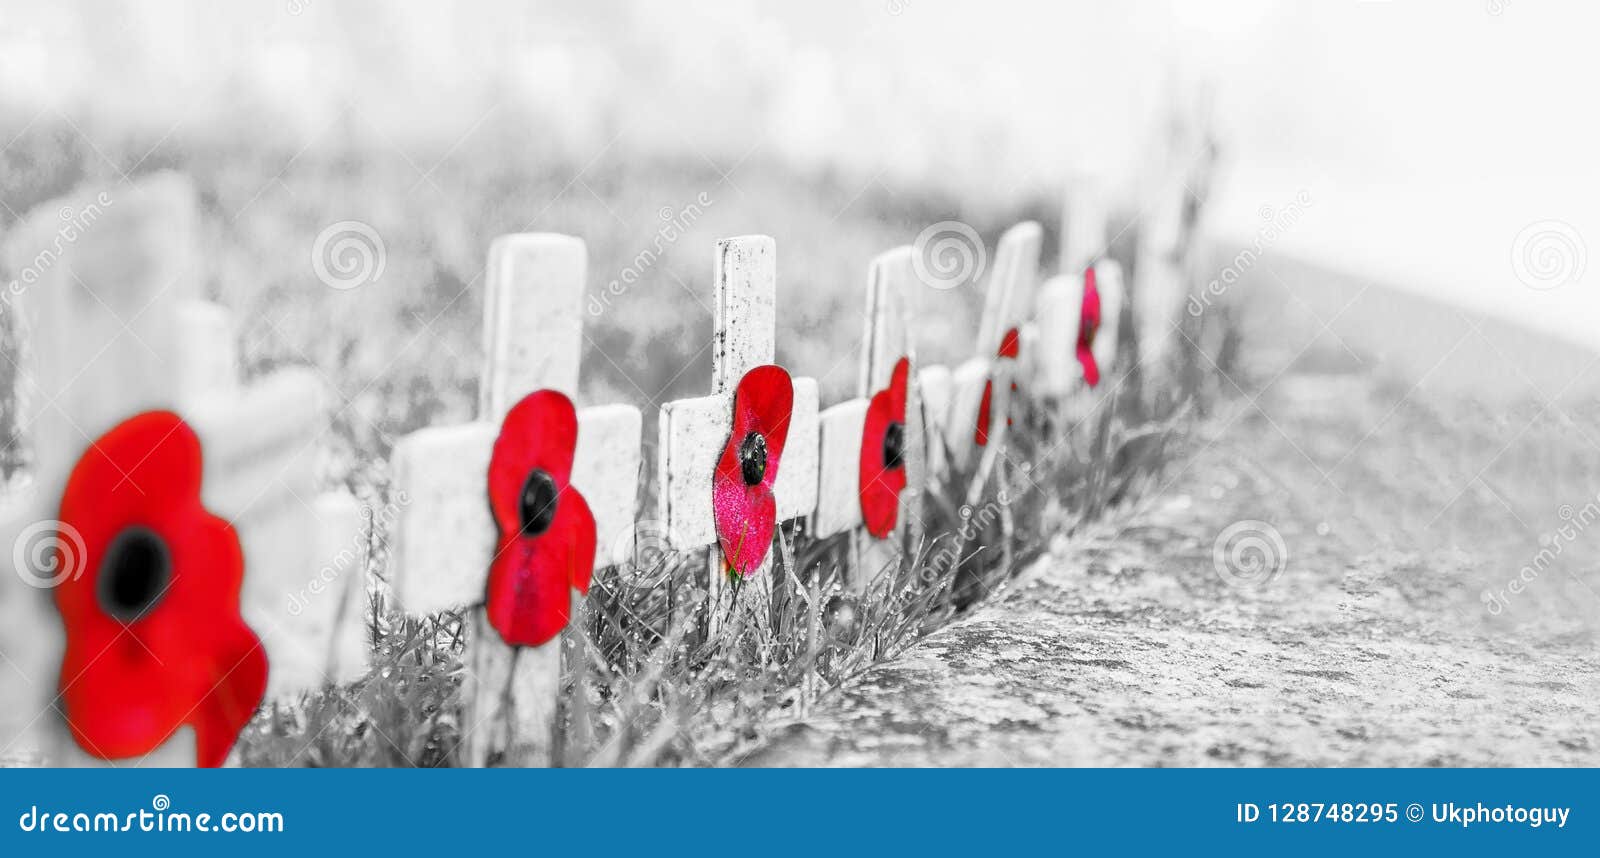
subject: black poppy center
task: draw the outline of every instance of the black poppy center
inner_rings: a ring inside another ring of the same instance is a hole
[[[170,584],[172,570],[171,557],[167,546],[161,538],[146,528],[135,526],[122,530],[114,539],[100,567],[97,582],[97,594],[100,605],[107,614],[125,623],[133,622],[143,616],[158,603]]]
[[[555,517],[558,495],[556,483],[552,476],[542,469],[534,469],[529,474],[524,484],[519,501],[519,511],[521,523],[521,534],[528,536],[537,536],[548,530],[551,526]]]
[[[767,444],[762,434],[752,432],[746,436],[740,445],[739,456],[743,480],[747,485],[754,486],[762,481],[766,472],[768,459]]]
[[[883,458],[886,470],[898,468],[903,464],[904,448],[904,424],[900,422],[891,422],[886,426],[883,442]]]

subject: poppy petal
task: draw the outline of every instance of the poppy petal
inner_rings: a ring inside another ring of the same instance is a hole
[[[908,398],[910,363],[908,357],[903,356],[897,360],[892,370],[889,387],[885,390],[890,394],[891,410],[902,422],[905,418]]]
[[[1097,361],[1093,353],[1093,344],[1101,323],[1101,306],[1096,281],[1095,269],[1091,266],[1084,271],[1084,295],[1080,313],[1079,335],[1076,347],[1076,356],[1082,366],[1085,382],[1091,387],[1096,387],[1100,376]]]
[[[989,430],[991,423],[992,380],[986,381],[980,403],[974,437],[974,443],[978,446],[986,446],[989,438]]]
[[[77,743],[95,757],[115,759],[150,753],[185,723],[196,729],[198,765],[220,766],[264,695],[269,667],[259,640],[238,613],[244,561],[237,534],[228,522],[206,511],[201,502],[202,451],[197,435],[172,412],[148,412],[126,420],[92,444],[70,472],[62,498],[60,521],[83,538],[85,574],[62,582],[54,594],[67,633],[59,683],[70,731]]]
[[[592,515],[581,495],[571,488],[561,496],[555,520],[548,532],[534,537],[514,536],[502,539],[488,579],[487,616],[507,646],[540,646],[556,638],[571,620],[571,588],[575,587],[582,593],[587,593],[593,562],[596,538]]]
[[[596,526],[592,512],[585,499],[576,489],[569,486],[563,493],[561,503],[552,532],[561,534],[572,541],[565,552],[573,559],[569,565],[571,585],[583,595],[587,595],[590,587],[597,548]]]
[[[596,550],[596,528],[592,513],[581,493],[569,483],[578,430],[576,410],[564,393],[542,389],[523,398],[508,412],[494,446],[487,477],[490,505],[499,533],[486,584],[486,612],[490,622],[508,646],[540,646],[556,638],[571,620],[571,587],[587,594]]]
[[[902,357],[896,362],[889,386],[872,395],[865,417],[862,446],[859,461],[859,490],[864,526],[876,538],[885,538],[891,534],[898,520],[899,496],[907,481],[902,453],[905,443],[905,419],[909,363],[908,358]]]
[[[549,475],[558,491],[568,488],[578,432],[576,410],[569,398],[556,390],[540,390],[525,396],[508,411],[494,445],[488,474],[490,507],[501,533],[516,531],[521,525],[521,494],[529,475],[535,468]]]
[[[776,505],[773,490],[792,415],[793,383],[787,371],[773,364],[750,369],[740,380],[734,392],[732,429],[713,477],[713,508],[718,540],[730,568],[746,577],[754,573],[768,554],[776,527]]]
[[[1091,388],[1097,386],[1100,376],[1097,362],[1092,350],[1087,344],[1079,344],[1076,348],[1076,357],[1082,367],[1084,380]]]
[[[765,439],[770,463],[768,485],[776,475],[776,462],[780,459],[789,428],[793,404],[793,384],[789,373],[781,367],[774,365],[764,365],[751,369],[741,380],[735,391],[735,417],[734,424],[736,433],[761,432]]]
[[[719,481],[714,496],[714,513],[716,518],[719,544],[730,568],[744,577],[754,574],[765,559],[772,543],[776,527],[776,510],[775,497],[770,489],[763,485],[749,486]]]
[[[1007,330],[1004,335],[997,353],[997,357],[1010,358],[1017,358],[1020,353],[1020,339],[1018,329],[1014,327]]]
[[[985,386],[979,409],[978,421],[974,436],[974,443],[978,446],[986,446],[989,438],[990,417],[992,393],[992,381],[987,381]],[[1020,354],[1020,337],[1018,329],[1014,327],[1005,331],[996,357],[1016,359]],[[1011,418],[1007,416],[1007,426],[1011,425]],[[1014,391],[1018,388],[1013,383],[1010,388]]]

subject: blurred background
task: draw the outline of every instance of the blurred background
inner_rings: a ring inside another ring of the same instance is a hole
[[[1045,226],[1043,274],[1057,273],[1064,204],[1098,192],[1109,208],[1107,253],[1127,267],[1137,303],[1152,215],[1181,188],[1201,234],[1187,268],[1191,315],[1240,333],[1244,358],[1200,367],[1214,388],[1174,449],[1170,487],[1200,462],[1171,504],[1272,522],[1292,545],[1290,572],[1325,586],[1219,592],[1209,576],[1213,533],[1156,533],[1151,568],[1192,549],[1202,575],[1173,579],[1214,590],[1173,600],[1173,617],[1213,604],[1246,629],[1272,599],[1298,624],[1288,638],[1443,641],[1439,664],[1479,645],[1457,635],[1492,624],[1506,677],[1532,664],[1552,674],[1507,683],[1560,697],[1518,724],[1590,725],[1597,671],[1568,683],[1567,661],[1592,657],[1600,568],[1591,550],[1567,550],[1600,515],[1600,296],[1587,242],[1600,238],[1600,129],[1586,98],[1600,75],[1592,44],[1600,10],[1573,0],[1060,3],[846,0],[758,5],[731,0],[417,3],[335,0],[0,3],[0,232],[14,242],[26,214],[74,189],[114,201],[131,180],[164,169],[187,174],[200,193],[204,296],[230,310],[246,376],[291,364],[317,368],[337,397],[323,483],[381,497],[393,441],[417,428],[473,420],[478,400],[486,252],[496,235],[539,230],[579,235],[589,246],[582,404],[627,401],[644,409],[647,448],[660,404],[710,390],[713,241],[758,232],[778,241],[778,362],[820,381],[825,406],[855,393],[860,317],[870,260],[942,221],[969,224],[991,253],[1003,229],[1030,218]],[[985,281],[924,292],[915,326],[923,362],[952,364],[972,354]],[[0,306],[0,477],[27,470],[14,402],[25,337]],[[328,235],[354,237],[358,282],[329,283]],[[1567,750],[1586,756],[1598,745],[1590,732]],[[1196,667],[1213,670],[1209,639]]]
[[[824,0],[805,4],[562,2],[383,3],[363,1],[0,3],[0,227],[80,183],[115,188],[138,174],[175,167],[193,177],[203,192],[209,273],[202,292],[236,313],[247,371],[306,361],[326,370],[348,403],[344,436],[381,457],[394,437],[426,423],[470,418],[480,362],[481,264],[495,234],[536,229],[577,234],[590,243],[592,298],[583,378],[587,397],[653,404],[706,390],[712,239],[759,231],[779,239],[780,360],[822,381],[826,399],[851,392],[855,328],[833,322],[859,306],[869,259],[944,218],[972,224],[988,242],[1021,217],[1045,222],[1051,271],[1063,194],[1090,180],[1110,196],[1123,254],[1155,187],[1171,175],[1174,116],[1207,126],[1222,155],[1203,227],[1222,246],[1247,246],[1270,213],[1298,205],[1296,222],[1272,233],[1272,251],[1331,264],[1469,309],[1517,321],[1586,347],[1600,318],[1582,237],[1600,229],[1593,155],[1600,133],[1574,92],[1596,73],[1587,42],[1597,14],[1579,3],[1471,2],[988,3],[980,7],[938,0]],[[325,289],[308,259],[319,232],[345,220],[371,225],[387,251],[382,277],[354,291]],[[926,355],[944,361],[968,354],[980,293],[965,288],[936,296],[921,321]]]

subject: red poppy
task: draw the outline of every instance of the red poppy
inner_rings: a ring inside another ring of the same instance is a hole
[[[878,538],[888,537],[897,523],[899,494],[907,484],[904,457],[909,360],[902,356],[894,365],[889,386],[873,394],[866,412],[860,461],[860,496],[864,523],[869,533]]]
[[[980,404],[974,439],[976,446],[986,446],[988,440],[991,414],[992,381],[986,381]],[[1005,334],[997,353],[997,357],[1015,359],[1020,355],[1020,340],[1017,328],[1009,328]],[[1017,391],[1017,386],[1014,381],[1010,386],[1011,391]],[[1013,424],[1008,414],[1007,427]]]
[[[1020,341],[1018,329],[1014,327],[1007,330],[1003,338],[997,353],[998,357],[1016,359],[1020,353]]]
[[[55,589],[55,601],[65,627],[66,641],[59,686],[70,732],[84,751],[106,760],[151,753],[185,723],[195,730],[199,766],[219,767],[265,693],[269,663],[256,635],[241,619],[239,603],[245,560],[233,525],[207,511],[201,503],[202,453],[198,436],[176,413],[158,411],[139,414],[115,427],[90,446],[69,474],[59,512],[64,531],[81,537],[85,575],[69,577]]]
[[[1097,386],[1100,376],[1099,369],[1093,350],[1094,340],[1101,324],[1101,305],[1096,283],[1095,269],[1091,266],[1084,271],[1084,291],[1076,353],[1077,358],[1082,366],[1085,382],[1091,387]]]
[[[718,537],[728,568],[747,577],[758,569],[770,549],[776,525],[776,503],[773,489],[790,423],[793,403],[793,384],[787,371],[776,365],[762,365],[751,370],[742,377],[734,393],[732,432],[715,471],[713,490],[713,504]]]
[[[499,532],[487,582],[487,618],[507,645],[540,646],[555,638],[569,622],[571,609],[570,587],[587,594],[596,552],[596,525],[585,498],[569,483],[578,433],[576,410],[568,397],[556,391],[539,390],[523,398],[507,413],[493,448],[488,471],[489,504]]]

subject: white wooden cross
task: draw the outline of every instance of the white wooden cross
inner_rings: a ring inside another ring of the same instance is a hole
[[[920,494],[943,479],[947,469],[946,429],[951,408],[952,374],[947,366],[918,363],[914,368],[908,404],[907,438],[922,439],[907,466],[921,471],[921,478],[911,480],[909,471],[906,491],[902,494],[906,509],[921,509]],[[922,322],[931,314],[930,303],[935,293],[951,287],[953,281],[927,276],[939,269],[937,238],[945,233],[934,232],[931,239],[919,238],[918,244],[903,246],[887,252],[874,261],[873,275],[890,284],[890,293],[903,303],[898,314],[906,339],[905,352],[915,354],[927,326]],[[912,517],[910,534],[912,547],[919,544],[922,531],[920,519]],[[967,260],[984,259],[982,247],[968,247]],[[892,285],[897,281],[905,284],[897,289]]]
[[[347,491],[315,492],[313,466],[316,446],[326,424],[327,392],[317,372],[303,368],[282,369],[244,391],[237,381],[229,315],[214,305],[180,305],[180,399],[206,450],[205,504],[214,510],[238,510],[237,520],[250,524],[239,532],[248,565],[255,556],[278,574],[247,574],[241,596],[243,615],[262,641],[271,661],[267,696],[289,696],[359,679],[371,661],[365,618],[368,602],[366,576],[368,542],[358,503]],[[292,559],[287,564],[270,561],[274,557]]]
[[[1039,342],[1029,358],[1036,387],[1042,396],[1060,400],[1084,388],[1083,369],[1075,357],[1087,280],[1092,269],[1101,306],[1100,326],[1090,347],[1103,378],[1114,370],[1123,301],[1123,281],[1120,263],[1109,257],[1106,239],[1106,210],[1097,186],[1085,182],[1072,190],[1064,207],[1064,226],[1062,235],[1061,272],[1040,287],[1035,311]]]
[[[109,193],[46,203],[9,242],[6,253],[14,271],[58,237],[58,213],[102,208],[20,298],[30,355],[18,376],[27,389],[22,405],[22,426],[34,443],[36,480],[32,501],[5,524],[11,572],[0,579],[0,603],[13,632],[2,642],[28,693],[16,696],[24,723],[6,725],[0,744],[32,744],[59,764],[96,764],[100,754],[69,739],[64,719],[71,716],[59,692],[72,687],[78,678],[60,676],[64,630],[51,601],[50,588],[90,575],[104,587],[118,551],[108,547],[103,567],[90,569],[83,540],[54,516],[69,472],[94,442],[130,416],[153,410],[176,411],[199,436],[203,471],[200,501],[206,510],[231,522],[244,559],[240,614],[267,652],[269,688],[293,688],[311,678],[296,665],[297,653],[307,644],[266,595],[313,573],[314,548],[324,537],[311,505],[313,478],[308,455],[322,427],[321,387],[307,371],[284,370],[247,389],[228,384],[232,366],[198,368],[189,364],[208,349],[187,340],[192,327],[215,330],[216,313],[189,304],[200,280],[195,241],[196,200],[192,187],[180,177],[162,174]],[[135,618],[123,621],[125,635],[136,642],[156,623],[169,624],[176,602],[167,595],[188,575],[206,575],[212,570],[172,568],[167,589],[152,593]],[[192,766],[196,759],[195,732],[185,724],[136,762]]]
[[[813,535],[821,538],[863,526],[860,464],[866,415],[871,397],[889,385],[896,362],[904,356],[911,364],[902,439],[925,438],[913,344],[907,325],[907,293],[915,281],[912,246],[904,246],[879,255],[871,264],[867,283],[862,355],[858,379],[858,396],[821,411],[817,503],[812,522]],[[881,540],[858,530],[853,536],[853,562],[846,565],[847,584],[858,592],[893,558],[899,539],[892,537]],[[916,514],[919,493],[926,480],[927,445],[904,444],[906,487],[901,493],[896,535],[907,531],[913,523],[906,520]]]
[[[1025,324],[1030,320],[1043,230],[1037,222],[1027,221],[1007,229],[998,243],[978,335],[976,353],[953,372],[950,412],[946,425],[946,442],[957,467],[967,467],[976,448],[976,431],[985,386],[992,390],[987,432],[989,445],[997,443],[1007,424],[1011,385],[1017,361],[998,354],[1009,331],[1017,331],[1025,355],[1034,335]]]
[[[549,765],[552,759],[561,663],[560,640],[536,647],[508,647],[488,623],[484,608],[486,576],[496,551],[498,531],[489,510],[486,480],[494,444],[506,413],[527,394],[550,389],[575,400],[578,388],[583,298],[587,261],[583,240],[565,235],[539,233],[501,236],[490,245],[485,312],[485,364],[478,422],[419,430],[398,441],[393,456],[394,489],[408,499],[400,506],[391,563],[392,582],[406,611],[423,614],[466,607],[468,676],[463,690],[462,757],[467,764]],[[578,409],[578,434],[570,482],[593,512],[596,529],[596,570],[630,559],[640,464],[641,414],[631,405],[607,405]]]
[[[347,491],[330,491],[311,497],[308,485],[283,483],[277,474],[260,466],[282,460],[282,456],[305,457],[315,439],[288,434],[274,439],[269,435],[244,436],[223,432],[211,462],[220,472],[238,475],[223,489],[220,481],[208,486],[218,503],[257,506],[254,497],[309,504],[317,533],[310,545],[309,566],[277,581],[264,575],[247,577],[243,594],[245,617],[262,637],[272,659],[268,696],[291,695],[358,679],[369,665],[371,651],[366,624],[368,539],[359,504]],[[184,301],[178,305],[179,395],[185,413],[191,413],[202,430],[241,417],[258,426],[281,420],[301,427],[308,426],[297,412],[322,410],[323,390],[311,370],[288,370],[265,381],[251,402],[241,399],[233,319],[225,308],[207,301]],[[269,547],[278,542],[304,542],[304,536],[280,529],[304,525],[297,516],[270,518],[265,526],[249,531],[252,541]],[[257,443],[293,445],[275,452],[250,449]],[[298,467],[284,471],[303,479],[308,469]],[[260,414],[232,414],[239,408],[256,409]],[[232,491],[244,497],[229,502],[223,493]]]
[[[941,480],[946,471],[948,429],[954,381],[952,371],[945,365],[921,366],[916,373],[915,393],[921,407],[915,409],[916,419],[922,423],[920,435],[924,440],[925,481]],[[927,483],[914,487],[919,493]],[[913,333],[916,329],[914,317],[911,321]],[[919,433],[913,433],[912,437],[919,437]]]
[[[660,419],[660,503],[670,548],[686,551],[712,546],[707,572],[713,628],[729,581],[719,547],[712,502],[715,467],[732,431],[733,393],[741,378],[754,367],[772,364],[775,356],[776,243],[769,236],[744,236],[717,241],[715,263],[715,317],[712,395],[671,402],[662,407]],[[794,377],[791,422],[773,486],[778,523],[810,515],[816,510],[818,451],[818,391],[815,379]],[[770,588],[770,550],[761,568],[749,578],[757,588]]]
[[[1082,367],[1075,356],[1087,279],[1092,270],[1100,300],[1100,326],[1091,344],[1091,350],[1101,374],[1100,388],[1115,369],[1124,287],[1121,264],[1113,259],[1103,259],[1074,274],[1062,274],[1052,277],[1041,287],[1037,307],[1039,338],[1036,351],[1035,374],[1042,395],[1057,398],[1066,397],[1086,387]]]
[[[234,393],[238,389],[239,363],[231,314],[222,306],[212,302],[199,300],[186,300],[177,304],[178,322],[178,344],[182,352],[178,372],[179,397],[186,404],[204,402],[207,398]]]
[[[1180,177],[1174,177],[1156,190],[1140,229],[1137,245],[1137,287],[1134,294],[1140,365],[1153,370],[1160,366],[1171,346],[1183,301],[1183,288],[1180,247],[1182,208],[1186,192]]]
[[[1194,190],[1207,188],[1217,152],[1210,142],[1211,95],[1207,88],[1197,93],[1175,95],[1166,134],[1156,141],[1145,194],[1144,215],[1139,231],[1132,297],[1140,366],[1145,372],[1160,372],[1178,334],[1187,287],[1189,243],[1194,237],[1190,215],[1196,212]]]

